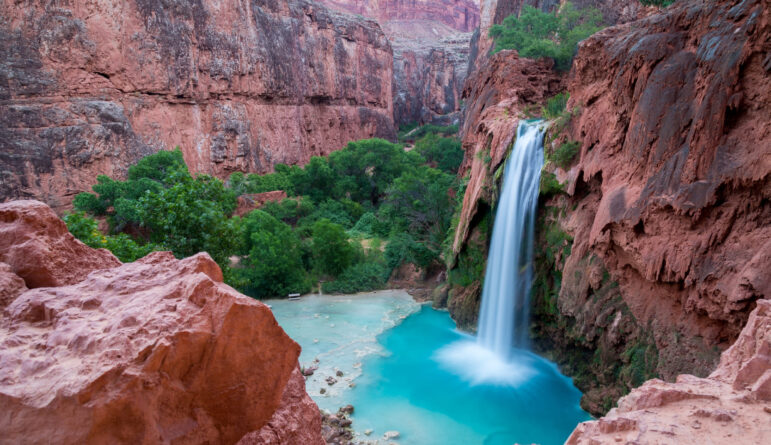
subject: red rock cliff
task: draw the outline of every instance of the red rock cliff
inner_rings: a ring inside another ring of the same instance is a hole
[[[387,0],[320,0],[325,4],[336,10],[367,16],[378,21],[388,36],[394,51],[394,81],[393,85],[394,119],[397,124],[417,122],[422,123],[430,122],[457,123],[461,102],[460,98],[468,67],[471,33],[479,24],[479,7],[476,2],[468,0],[421,0],[417,1]]]
[[[566,190],[541,203],[536,249],[539,253],[532,311],[536,347],[556,360],[584,393],[583,406],[593,413],[605,413],[621,396],[653,375],[670,381],[683,372],[706,377],[714,368],[721,352],[737,338],[757,300],[771,297],[771,223],[771,42],[771,8],[766,0],[713,2],[696,0],[680,2],[644,19],[605,29],[581,44],[569,78],[570,109],[578,108],[566,130],[545,148],[553,151],[564,139],[578,140],[581,149],[567,170],[551,168]],[[535,102],[544,97],[543,74],[530,76],[509,93],[504,83],[489,81],[516,67],[493,56],[480,72],[469,80],[463,138],[467,155],[464,167],[470,176],[454,246],[457,262],[474,258],[468,253],[486,249],[484,235],[495,190],[496,169],[520,115],[502,115],[489,107],[506,99],[519,103],[529,84],[537,91],[529,93]],[[479,288],[470,287],[450,294],[449,307],[460,323],[474,326]]]
[[[121,177],[129,164],[154,151],[180,146],[190,170],[224,176],[233,171],[268,172],[277,163],[304,163],[313,155],[323,155],[343,147],[348,141],[372,136],[394,138],[392,96],[392,54],[388,40],[374,21],[331,12],[323,6],[306,0],[274,1],[265,0],[177,1],[160,2],[144,0],[96,3],[83,0],[60,3],[3,0],[0,4],[0,161],[0,198],[37,197],[57,208],[68,204],[76,193],[90,189],[98,173]]]
[[[6,247],[19,255],[4,256],[0,265],[0,283],[13,283],[0,294],[0,427],[2,444],[223,443],[322,444],[320,411],[306,393],[297,361],[300,349],[278,325],[268,307],[233,290],[222,282],[222,272],[205,252],[180,261],[167,252],[155,252],[136,262],[122,265],[108,251],[91,249],[74,239],[50,208],[37,201],[17,201],[0,205],[0,238]],[[54,283],[36,281],[61,265],[71,270]],[[37,271],[21,257],[26,252],[36,259]]]
[[[606,417],[579,425],[567,441],[566,445],[595,445],[625,443],[697,444],[712,443],[724,443],[753,445],[767,442],[771,429],[768,419],[771,409],[771,300],[759,300],[739,338],[733,346],[723,353],[719,366],[708,378],[699,378],[689,375],[680,375],[674,384],[652,379],[621,399],[618,404]]]
[[[322,0],[322,2],[340,10],[373,18],[382,23],[391,21],[404,20],[425,20],[439,22],[459,31],[472,32],[479,24],[479,6],[477,1],[473,0]]]

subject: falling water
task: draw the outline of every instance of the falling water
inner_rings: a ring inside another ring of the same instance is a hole
[[[540,121],[520,121],[517,131],[517,138],[512,152],[505,167],[503,185],[495,217],[484,283],[477,342],[503,358],[507,358],[513,347],[524,348],[528,347],[529,294],[533,276],[533,248],[535,216],[537,205],[541,169],[544,161],[543,148],[544,127]]]

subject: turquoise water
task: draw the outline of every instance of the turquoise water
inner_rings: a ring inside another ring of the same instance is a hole
[[[515,378],[505,384],[475,383],[453,364],[442,359],[442,352],[449,346],[463,348],[475,342],[473,338],[456,331],[454,323],[447,313],[416,304],[402,292],[381,293],[336,297],[315,297],[309,301],[289,302],[270,302],[280,324],[304,349],[300,362],[306,366],[319,357],[319,370],[330,369],[308,379],[308,391],[320,407],[332,411],[347,403],[354,404],[353,426],[363,440],[378,440],[387,431],[399,431],[399,439],[380,442],[418,445],[457,444],[509,445],[516,443],[562,444],[578,422],[591,418],[579,406],[580,392],[549,362],[526,351],[515,351],[513,357]],[[323,380],[337,369],[343,370],[345,378],[331,387]],[[468,362],[473,365],[474,356],[468,353]],[[370,437],[360,434],[367,430],[372,430]],[[320,394],[321,387],[326,389],[326,394]],[[341,349],[352,349],[345,354]]]

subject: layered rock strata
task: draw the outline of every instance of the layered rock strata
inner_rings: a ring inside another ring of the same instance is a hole
[[[412,1],[376,0],[363,2],[350,0],[321,0],[324,4],[341,11],[363,15],[378,21],[390,40],[394,53],[394,80],[393,85],[394,119],[396,124],[423,123],[458,124],[461,106],[461,94],[467,73],[472,32],[479,25],[479,6],[474,2],[467,0],[426,0]]]
[[[205,252],[180,261],[167,252],[155,252],[134,263],[121,264],[109,252],[87,248],[67,232],[55,234],[53,228],[40,237],[40,227],[63,227],[51,209],[38,202],[23,201],[0,205],[0,238],[15,251],[37,254],[43,245],[64,251],[63,256],[76,252],[85,259],[82,276],[68,275],[66,284],[40,286],[33,273],[9,278],[17,287],[10,299],[3,291],[3,316],[0,322],[0,443],[16,444],[49,443],[76,444],[127,443],[235,443],[246,436],[259,438],[259,443],[294,443],[323,444],[319,411],[305,391],[297,360],[300,349],[278,325],[268,307],[233,290],[222,282],[222,271]],[[37,256],[41,272],[56,266],[59,257]],[[7,282],[13,266],[1,266],[0,281]],[[18,240],[7,240],[12,232]]]
[[[82,0],[53,5],[45,1],[21,2],[0,1],[0,200],[35,196],[58,209],[68,204],[76,193],[90,189],[98,173],[121,178],[127,167],[149,153],[180,146],[190,169],[223,177],[234,171],[266,173],[277,163],[304,163],[313,155],[325,155],[344,146],[350,140],[372,137],[395,138],[393,123],[392,54],[388,41],[375,21],[332,12],[318,3],[305,0],[273,1],[268,0],[182,1],[157,2],[144,0],[98,3]]]

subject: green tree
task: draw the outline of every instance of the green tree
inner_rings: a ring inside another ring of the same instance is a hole
[[[455,183],[455,177],[436,169],[424,166],[415,170],[406,172],[394,181],[389,189],[380,213],[382,217],[391,220],[394,230],[408,232],[416,239],[425,244],[427,248],[438,255],[441,250],[441,246],[451,221],[454,201],[452,193]]]
[[[258,298],[284,297],[291,293],[303,293],[310,290],[309,281],[303,268],[300,245],[300,241],[294,234],[289,226],[263,211],[256,210],[251,212],[244,220],[244,231],[249,239],[249,254],[244,262],[246,266],[238,271],[244,278],[244,289],[246,293]]]
[[[223,268],[228,266],[228,257],[238,250],[239,235],[236,220],[227,219],[235,206],[235,198],[230,190],[225,190],[220,180],[205,175],[194,179],[184,179],[156,193],[147,193],[134,203],[134,209],[142,227],[148,230],[151,241],[165,246],[173,251],[176,256],[185,257],[204,251],[209,253]]]
[[[601,29],[602,16],[599,10],[591,7],[577,10],[569,1],[561,7],[556,14],[544,12],[529,5],[524,7],[519,17],[513,15],[506,17],[501,25],[494,25],[490,28],[489,35],[495,39],[495,52],[505,49],[516,49],[523,58],[537,58],[546,57],[554,60],[556,69],[563,71],[569,70],[579,42],[593,34]]]
[[[336,276],[342,272],[350,265],[354,258],[355,253],[355,249],[350,243],[343,227],[326,219],[320,219],[313,224],[312,231],[312,251],[315,268],[320,272],[327,275]]]
[[[424,162],[421,156],[414,152],[405,152],[401,146],[381,139],[369,139],[349,143],[345,149],[332,153],[329,158],[329,164],[334,173],[335,184],[333,192],[333,196],[341,198],[347,197],[360,203],[367,203],[371,205],[377,205],[390,184],[405,171],[415,168]]]

